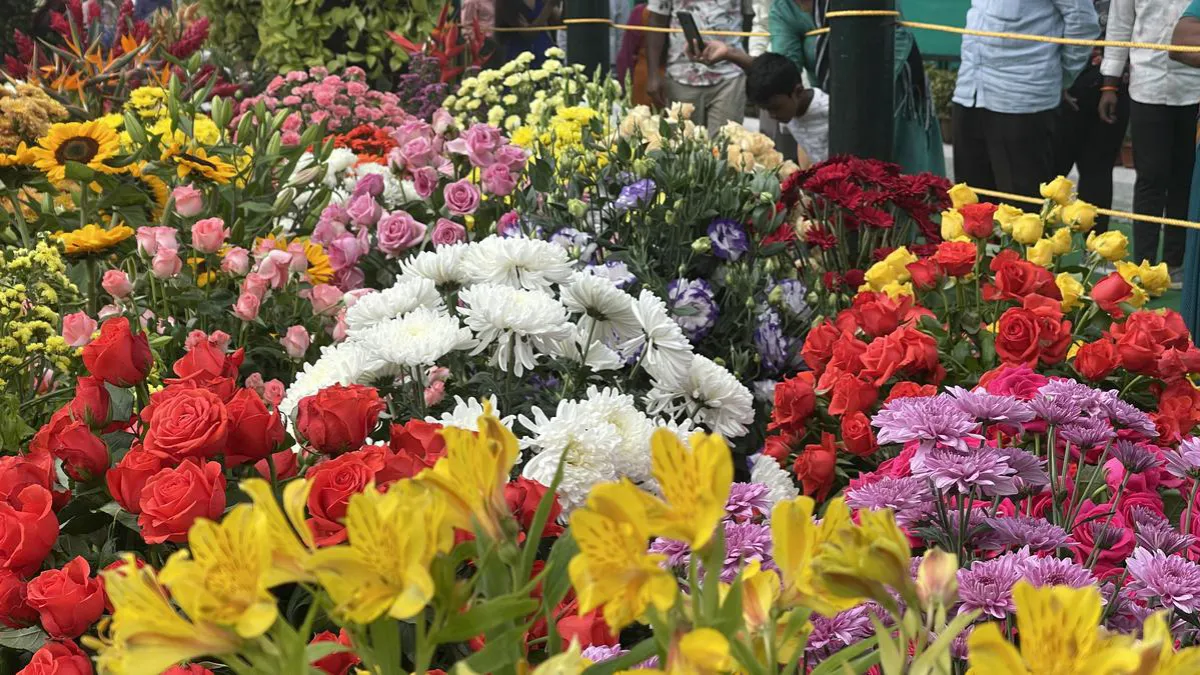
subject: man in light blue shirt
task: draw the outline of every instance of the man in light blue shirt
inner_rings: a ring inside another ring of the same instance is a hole
[[[1058,107],[1065,92],[1090,58],[1091,48],[1018,40],[965,35],[962,41],[961,64],[953,100],[954,170],[955,180],[977,187],[1033,196],[1038,194],[1039,183],[1050,181],[1054,169],[1053,142]],[[966,21],[967,29],[1095,40],[1099,35],[1099,21],[1092,0],[973,0]]]

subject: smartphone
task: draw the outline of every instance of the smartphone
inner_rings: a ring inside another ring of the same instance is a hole
[[[697,52],[702,51],[705,45],[692,14],[686,11],[678,11],[676,14],[677,18],[687,40]]]

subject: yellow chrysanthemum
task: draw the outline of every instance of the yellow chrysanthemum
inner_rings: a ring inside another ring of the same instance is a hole
[[[106,165],[105,161],[116,155],[120,149],[119,137],[107,124],[97,120],[83,122],[59,123],[51,126],[47,135],[38,140],[38,146],[31,151],[34,163],[52,182],[64,181],[67,162],[76,162],[98,172],[115,173],[121,170]]]
[[[129,97],[128,106],[136,111],[141,117],[155,117],[159,115],[161,109],[169,93],[164,88],[152,86],[142,86],[132,91]]]
[[[107,229],[95,224],[90,224],[71,232],[56,232],[53,236],[64,245],[66,254],[71,255],[84,255],[106,250],[133,236],[135,231],[131,228],[123,225]]]

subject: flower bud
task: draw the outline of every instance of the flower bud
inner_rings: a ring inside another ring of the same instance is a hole
[[[583,201],[576,199],[572,199],[568,201],[568,210],[571,215],[576,218],[584,218],[588,211],[588,205]]]
[[[957,581],[958,563],[956,554],[946,552],[934,547],[926,553],[918,569],[916,583],[918,596],[924,608],[928,608],[937,605],[948,607],[955,602],[958,586]]]
[[[783,287],[776,284],[768,294],[768,303],[774,306],[781,306],[783,299]]]
[[[284,214],[292,207],[296,197],[296,189],[289,187],[285,187],[278,195],[273,206],[273,215],[278,216]]]
[[[691,248],[693,252],[702,254],[710,252],[712,249],[712,242],[709,236],[704,236],[692,241]]]

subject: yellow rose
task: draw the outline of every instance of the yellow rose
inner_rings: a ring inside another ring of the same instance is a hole
[[[911,283],[902,283],[894,281],[882,287],[881,291],[889,296],[893,300],[898,299],[902,297],[915,295]]]
[[[1074,231],[1083,232],[1089,231],[1094,227],[1097,215],[1097,208],[1093,205],[1078,199],[1073,202],[1062,207],[1061,214],[1063,222],[1071,227]]]
[[[1009,204],[1000,204],[994,215],[995,220],[1000,224],[1002,230],[1011,236],[1014,222],[1024,214],[1022,210]]]
[[[966,241],[968,240],[963,227],[964,220],[962,215],[955,210],[951,209],[942,212],[941,217],[941,235],[944,240],[949,241]]]
[[[1118,231],[1112,230],[1099,235],[1094,232],[1089,233],[1086,244],[1088,250],[1111,262],[1122,260],[1127,256],[1128,241],[1124,234]]]
[[[881,261],[874,264],[864,273],[864,285],[858,290],[868,290],[878,292],[890,283],[897,283],[897,277],[894,269],[885,262]]]
[[[1040,239],[1032,246],[1027,249],[1026,257],[1031,262],[1044,267],[1049,267],[1053,264],[1054,252],[1054,243],[1049,239]]]
[[[1062,296],[1061,308],[1064,312],[1073,310],[1081,304],[1080,300],[1085,290],[1080,282],[1074,275],[1065,272],[1057,275],[1055,279],[1056,284],[1059,289]]]
[[[952,200],[952,204],[955,209],[965,205],[976,204],[979,200],[977,194],[968,186],[964,183],[960,183],[953,186],[948,192],[948,194]]]
[[[1031,245],[1038,241],[1042,236],[1044,228],[1043,222],[1040,216],[1036,214],[1025,214],[1014,221],[1012,228],[1012,238],[1020,244]]]
[[[1167,263],[1163,262],[1156,265],[1149,265],[1148,261],[1143,261],[1140,267],[1140,274],[1141,284],[1150,295],[1157,297],[1169,289],[1171,284],[1171,280]]]
[[[1058,176],[1049,183],[1044,183],[1040,185],[1041,196],[1046,199],[1050,199],[1060,205],[1066,205],[1070,200],[1075,185],[1068,179],[1062,176]]]
[[[912,277],[907,268],[909,264],[917,262],[918,258],[914,254],[910,253],[906,247],[901,246],[890,253],[881,263],[888,266],[893,270],[894,276],[899,282],[906,282]]]
[[[1055,255],[1064,255],[1071,252],[1073,245],[1071,231],[1067,228],[1059,228],[1052,236],[1048,238],[1053,244],[1053,251]]]

